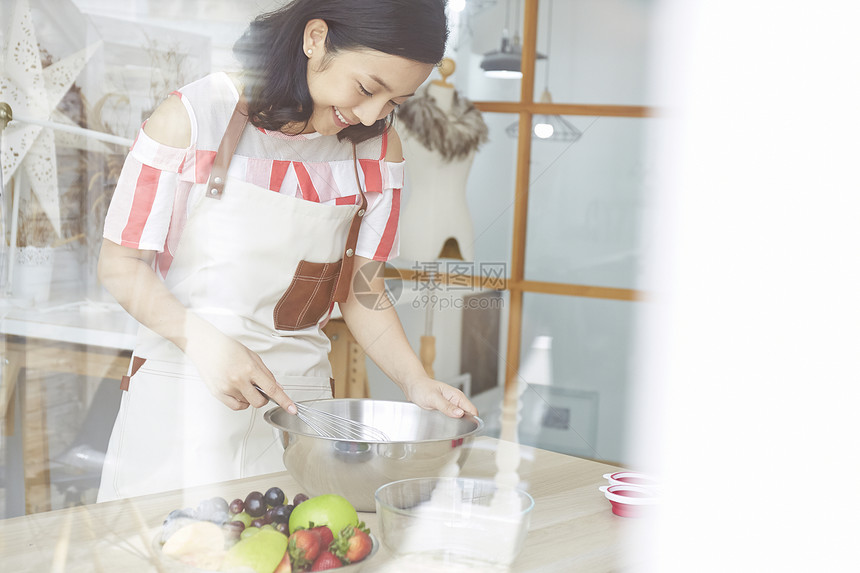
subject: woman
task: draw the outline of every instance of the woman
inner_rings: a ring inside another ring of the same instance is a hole
[[[416,405],[457,417],[477,410],[459,390],[428,377],[406,340],[394,309],[365,308],[349,288],[355,273],[381,278],[375,270],[397,252],[397,219],[404,168],[400,141],[388,122],[393,110],[417,90],[443,55],[447,33],[443,0],[296,0],[280,10],[258,17],[235,48],[248,69],[238,78],[217,73],[186,86],[164,101],[146,121],[129,155],[107,216],[98,273],[104,286],[142,325],[108,450],[99,493],[99,501],[283,470],[281,452],[261,414],[268,398],[295,414],[294,401],[332,397],[329,341],[320,330],[336,301],[354,336],[370,356]],[[370,288],[382,295],[383,279],[375,278]]]

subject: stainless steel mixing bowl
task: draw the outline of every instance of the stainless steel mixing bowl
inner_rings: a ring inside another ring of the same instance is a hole
[[[275,428],[284,448],[283,460],[286,468],[307,494],[311,496],[329,493],[339,494],[347,499],[360,511],[375,512],[374,492],[381,486],[390,482],[409,478],[447,476],[455,475],[464,462],[469,450],[466,446],[483,427],[482,419],[466,414],[462,419],[450,418],[437,411],[429,411],[407,402],[360,399],[305,400],[306,405],[376,427],[390,437],[390,442],[350,441],[321,437],[297,417],[277,407],[266,412],[264,418]]]

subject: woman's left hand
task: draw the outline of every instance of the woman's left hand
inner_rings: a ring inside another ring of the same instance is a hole
[[[407,399],[424,409],[431,410],[438,410],[450,417],[458,418],[463,416],[464,412],[474,415],[478,415],[478,410],[465,395],[461,390],[442,382],[428,377],[423,377],[409,381],[404,387]]]
[[[385,293],[383,262],[363,258],[356,255],[350,284],[357,284],[357,274],[361,269],[362,300],[357,299],[352,289],[347,301],[338,303],[347,325],[359,344],[384,373],[402,389],[408,400],[427,410],[437,410],[453,418],[460,418],[466,413],[478,415],[477,409],[462,391],[427,375],[424,367],[408,342],[393,304],[378,304],[379,301],[390,301]],[[368,304],[366,297],[369,293],[375,295],[377,304]],[[366,277],[372,277],[368,285]],[[389,139],[389,154],[391,149]]]

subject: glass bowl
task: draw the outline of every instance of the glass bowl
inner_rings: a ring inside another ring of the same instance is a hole
[[[530,514],[534,506],[534,499],[523,489],[499,486],[494,481],[485,479],[432,477],[407,479],[389,483],[379,488],[375,494],[379,533],[382,543],[397,557],[409,556],[423,562],[431,561],[452,566],[507,566],[514,560],[522,548],[528,533]]]

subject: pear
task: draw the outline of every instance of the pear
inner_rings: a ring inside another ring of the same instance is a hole
[[[257,573],[273,573],[280,563],[287,549],[288,541],[287,537],[281,533],[274,530],[261,530],[254,535],[241,540],[228,550],[221,567],[224,572],[233,569],[248,568]]]

